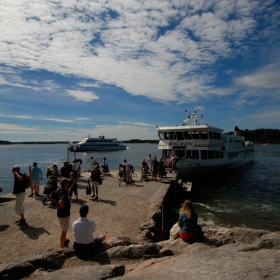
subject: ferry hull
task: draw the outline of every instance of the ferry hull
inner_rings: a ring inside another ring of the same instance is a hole
[[[122,150],[126,150],[126,146],[84,146],[72,145],[68,147],[68,150],[72,152],[78,152],[95,151],[111,151]]]
[[[242,159],[240,159],[234,162],[230,162],[218,164],[217,163],[209,164],[202,164],[201,162],[193,160],[180,160],[177,164],[178,171],[179,171],[182,177],[196,177],[201,175],[208,174],[217,173],[221,171],[234,169],[245,165],[254,160],[254,156],[250,156]]]

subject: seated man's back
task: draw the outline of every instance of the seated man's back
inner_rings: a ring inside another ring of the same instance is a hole
[[[82,253],[87,254],[99,253],[101,251],[103,243],[101,243],[105,240],[106,236],[102,234],[99,238],[94,238],[93,233],[96,229],[96,225],[94,221],[90,220],[86,217],[88,213],[89,209],[87,205],[82,205],[80,208],[80,218],[74,222],[72,226],[74,239],[74,245],[73,247],[76,253],[78,254]]]

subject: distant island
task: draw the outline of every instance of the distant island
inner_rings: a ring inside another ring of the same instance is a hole
[[[255,143],[263,143],[276,144],[280,144],[280,130],[278,129],[267,129],[261,128],[263,129],[250,130],[246,129],[244,130],[240,130],[241,134],[245,137],[246,141],[251,141]],[[0,145],[24,144],[67,144],[70,142],[68,141],[32,141],[12,142],[4,140],[0,140]],[[124,140],[121,142],[126,143],[148,143],[157,144],[159,140],[148,140],[133,139],[129,140]],[[224,134],[230,135],[233,135],[234,133],[235,132],[231,131]],[[71,141],[74,143],[78,143],[80,141]]]

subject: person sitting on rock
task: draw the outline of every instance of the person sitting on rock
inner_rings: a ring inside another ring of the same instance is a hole
[[[79,212],[80,214],[80,218],[73,223],[72,227],[74,239],[74,243],[73,248],[74,249],[76,254],[96,254],[102,251],[103,243],[103,242],[106,238],[107,237],[103,234],[96,238],[93,237],[93,233],[96,229],[96,225],[94,221],[87,218],[87,215],[89,211],[89,207],[86,205],[82,205],[80,208]]]
[[[193,209],[193,203],[189,200],[185,200],[181,209],[180,210],[179,219],[178,223],[180,228],[178,234],[184,241],[197,241],[202,238],[202,231],[201,227],[197,224],[198,219],[198,215]]]

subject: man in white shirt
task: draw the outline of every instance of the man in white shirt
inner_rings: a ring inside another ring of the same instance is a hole
[[[72,161],[72,172],[74,172],[75,176],[75,178],[78,178],[78,171],[80,167],[80,166],[75,157],[74,157]]]
[[[149,154],[147,159],[147,163],[149,168],[149,173],[152,173],[153,169],[153,160],[151,156],[151,154]]]
[[[87,215],[89,211],[89,207],[86,205],[82,205],[79,212],[80,214],[80,218],[73,223],[72,227],[74,239],[74,244],[73,248],[74,248],[76,254],[90,254],[99,253],[102,249],[103,242],[106,238],[107,237],[103,234],[96,238],[93,237],[93,233],[96,229],[96,225],[94,221],[92,220],[87,219]]]
[[[131,172],[130,163],[125,159],[124,158],[124,163],[126,167],[126,181],[127,183],[131,183]]]

